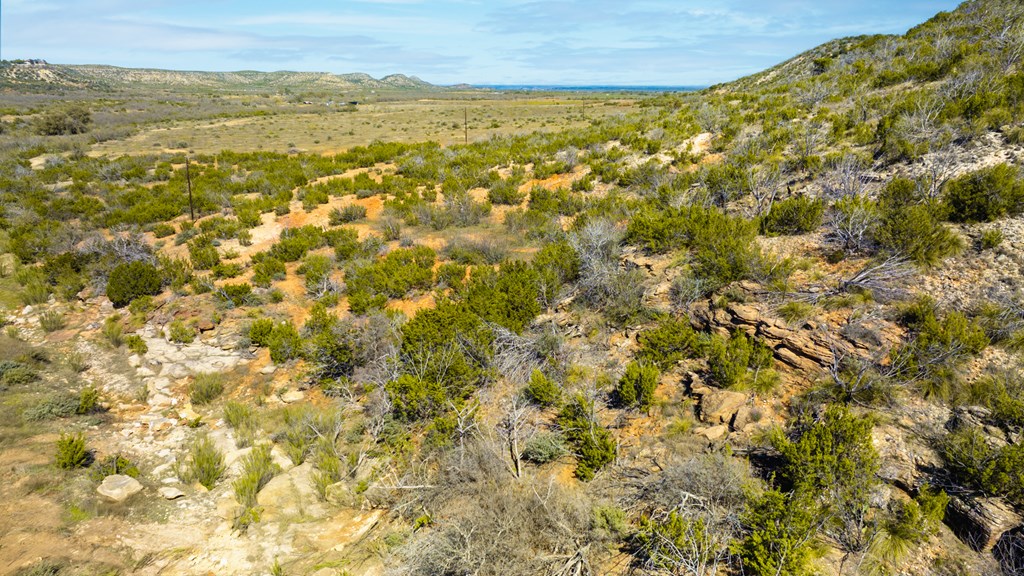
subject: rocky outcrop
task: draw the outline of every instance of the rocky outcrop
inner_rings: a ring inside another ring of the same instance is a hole
[[[950,499],[945,521],[959,538],[977,551],[990,551],[1005,533],[1018,527],[1024,520],[1001,498],[988,498],[966,499],[955,496]]]
[[[714,425],[719,424],[729,424],[742,406],[746,405],[748,398],[747,394],[726,390],[711,389],[701,396],[700,403],[700,419],[704,422]]]
[[[790,328],[784,320],[763,314],[758,308],[746,304],[732,303],[728,307],[711,309],[706,303],[694,307],[691,311],[691,319],[698,329],[709,330],[725,335],[734,330],[741,330],[749,335],[758,337],[768,344],[774,351],[776,359],[796,370],[807,375],[819,372],[822,367],[834,361],[833,346],[839,345],[846,352],[853,347],[841,340],[830,340],[827,334],[813,321],[807,321],[798,328]]]

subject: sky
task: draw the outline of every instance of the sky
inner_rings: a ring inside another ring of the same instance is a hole
[[[699,86],[731,80],[771,66],[833,38],[861,34],[902,33],[940,11],[954,9],[958,0],[549,0],[306,0],[295,2],[255,0],[1,0],[0,5],[0,59],[41,58],[55,64],[93,64],[203,71],[272,70],[320,71],[337,73],[364,72],[377,77],[395,73],[414,75],[434,84],[618,85]]]

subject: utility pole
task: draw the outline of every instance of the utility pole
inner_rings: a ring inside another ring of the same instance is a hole
[[[194,224],[195,220],[193,199],[189,164],[190,166],[190,158],[186,155],[186,174],[187,186],[189,198],[189,204],[191,220]]]
[[[464,108],[464,139],[466,144],[468,144],[468,108]]]

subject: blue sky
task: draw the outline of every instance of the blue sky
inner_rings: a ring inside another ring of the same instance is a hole
[[[393,73],[411,74],[433,83],[518,84],[705,85],[733,79],[766,68],[834,37],[872,33],[902,33],[941,10],[952,10],[959,2],[951,0],[644,0],[640,1],[578,0],[527,1],[505,0],[307,0],[300,2],[213,0],[2,0],[0,7],[0,58],[42,58],[55,63],[87,63],[189,70],[290,70],[368,73],[378,77]]]

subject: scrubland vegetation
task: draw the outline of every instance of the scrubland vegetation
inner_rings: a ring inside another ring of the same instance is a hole
[[[236,150],[110,154],[128,135],[100,136],[118,124],[115,100],[83,97],[81,106],[65,107],[43,94],[7,97],[1,144],[0,297],[11,320],[0,347],[3,451],[45,437],[47,459],[12,475],[52,476],[45,494],[71,512],[96,497],[81,485],[116,473],[141,478],[144,498],[171,472],[184,489],[184,509],[225,520],[238,543],[274,537],[267,523],[331,522],[317,507],[380,512],[379,520],[351,543],[311,556],[287,552],[252,570],[279,573],[356,573],[379,565],[396,574],[1007,574],[1024,567],[1023,381],[1020,374],[1024,334],[1020,239],[1024,194],[1019,138],[1024,122],[1024,12],[1014,2],[976,0],[898,36],[839,39],[758,75],[698,92],[642,98],[628,115],[591,115],[541,132],[499,133],[462,145],[393,137],[326,154]],[[162,347],[238,354],[234,371],[139,375]],[[177,433],[172,466],[153,476],[157,462],[144,452],[125,455],[121,444],[142,434],[114,432],[170,393],[176,399],[146,413],[150,436]],[[299,482],[313,496],[301,516],[280,516],[275,482]],[[135,509],[103,513],[133,522]],[[590,106],[620,106],[617,97]]]

